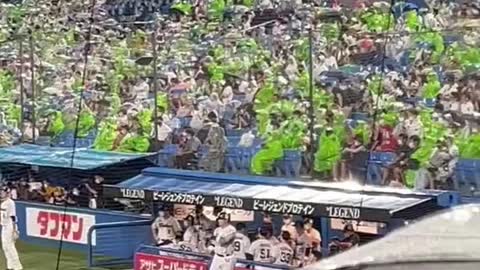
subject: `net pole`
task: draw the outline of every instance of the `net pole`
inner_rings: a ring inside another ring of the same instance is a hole
[[[31,115],[33,133],[32,134],[32,143],[35,144],[36,142],[36,101],[35,76],[34,55],[34,42],[33,33],[31,30],[30,32],[29,38],[30,56],[31,79],[31,81],[32,111],[32,117]]]
[[[23,72],[24,64],[24,59],[23,55],[24,53],[23,40],[21,37],[19,40],[19,61],[20,65],[19,72],[18,78],[19,76],[20,92],[20,119],[19,128],[21,132],[21,136],[20,141],[23,142],[24,134],[23,126],[24,118],[24,83],[23,78],[24,70]]]
[[[154,129],[155,139],[154,141],[156,142],[158,138],[158,127],[157,123],[158,115],[158,77],[157,62],[158,58],[157,51],[157,37],[158,25],[157,16],[155,16],[155,19],[153,25],[152,42],[151,40],[152,46],[152,52],[153,78],[153,82],[154,104],[154,109],[153,113],[154,121]]]
[[[310,151],[310,173],[313,179],[314,174],[313,165],[315,152],[314,133],[314,118],[313,95],[313,30],[311,27],[309,30],[309,104],[310,102],[309,111],[309,120],[310,118],[309,124],[310,146],[311,144]]]

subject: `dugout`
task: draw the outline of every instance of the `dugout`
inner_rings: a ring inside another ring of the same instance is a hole
[[[148,154],[120,153],[103,151],[99,151],[83,148],[79,148],[74,151],[70,148],[42,146],[29,144],[23,144],[15,146],[0,148],[0,178],[4,181],[14,181],[24,177],[29,177],[31,173],[36,180],[40,179],[44,179],[55,185],[63,186],[76,185],[83,179],[97,175],[102,175],[105,179],[105,183],[111,184],[115,184],[139,174],[143,169],[153,165],[153,160],[156,153]]]
[[[139,175],[116,185],[105,186],[105,196],[116,198],[143,200],[148,203],[160,203],[198,205],[236,209],[242,209],[275,214],[290,214],[298,216],[309,216],[315,219],[316,226],[320,228],[322,239],[330,239],[334,232],[331,221],[335,219],[364,221],[369,222],[378,222],[385,225],[383,231],[379,235],[405,224],[405,221],[416,219],[433,212],[459,204],[461,198],[456,192],[442,191],[430,191],[422,193],[405,190],[357,186],[349,184],[334,184],[300,181],[278,178],[231,175],[192,171],[184,171],[160,168],[147,168]],[[323,252],[328,252],[328,241],[322,241]]]

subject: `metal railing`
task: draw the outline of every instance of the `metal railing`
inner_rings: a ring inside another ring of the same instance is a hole
[[[151,242],[151,234],[149,229],[151,222],[150,220],[143,220],[139,221],[117,222],[99,224],[93,225],[88,232],[88,246],[87,263],[89,267],[108,266],[129,266],[133,265],[134,252],[141,243]]]

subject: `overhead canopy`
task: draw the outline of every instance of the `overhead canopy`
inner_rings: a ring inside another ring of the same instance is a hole
[[[30,165],[51,167],[64,168],[70,168],[73,151],[69,148],[42,146],[27,144],[22,144],[15,146],[0,148],[0,164],[5,163],[12,163]],[[139,154],[121,153],[101,151],[97,151],[83,148],[84,149],[76,149],[74,156],[73,168],[81,170],[90,170],[136,159],[147,157],[152,154]]]
[[[393,218],[415,218],[425,214],[430,209],[438,209],[436,195],[430,194],[379,191],[373,188],[362,193],[357,190],[346,190],[334,185],[310,185],[296,181],[289,181],[285,179],[275,179],[264,177],[242,177],[208,173],[188,172],[159,168],[147,168],[139,175],[115,186],[105,186],[105,195],[112,197],[139,199],[172,203],[204,205],[288,214],[331,217],[349,219],[356,219],[385,222]],[[413,208],[420,211],[412,211]]]

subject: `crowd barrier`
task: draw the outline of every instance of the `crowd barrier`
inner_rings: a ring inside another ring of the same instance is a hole
[[[66,210],[64,207],[30,202],[16,201],[16,211],[18,219],[18,226],[20,233],[20,240],[30,244],[45,247],[58,248],[61,239],[63,241],[62,246],[64,249],[83,253],[87,255],[92,251],[92,255],[98,255],[102,254],[108,258],[116,258],[125,259],[129,253],[131,262],[134,249],[144,240],[148,243],[152,242],[149,239],[151,231],[142,224],[150,223],[150,218],[142,216],[127,214],[123,212],[68,207]],[[132,237],[127,237],[127,232],[132,235]],[[117,242],[112,242],[113,238]]]

